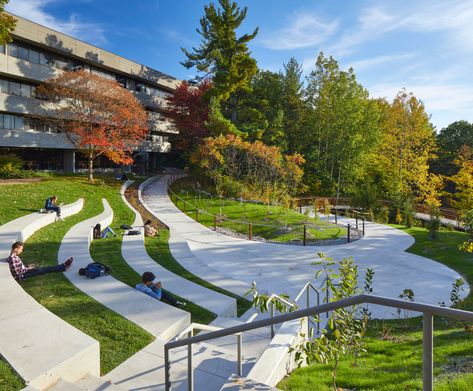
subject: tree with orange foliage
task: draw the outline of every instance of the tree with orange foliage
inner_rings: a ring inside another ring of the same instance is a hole
[[[268,202],[273,199],[278,200],[284,199],[289,195],[297,193],[303,187],[302,183],[303,171],[301,167],[305,160],[300,154],[288,155],[283,155],[279,147],[266,145],[258,141],[253,143],[244,141],[234,135],[230,134],[225,136],[211,137],[204,139],[202,145],[192,156],[191,161],[202,170],[203,174],[213,180],[218,193],[222,195],[251,197]]]
[[[203,97],[212,87],[211,82],[205,81],[194,87],[184,80],[177,87],[172,95],[166,98],[167,104],[164,113],[170,120],[179,133],[172,136],[172,140],[173,150],[183,153],[190,152],[195,146],[200,144],[205,137],[209,136],[209,132],[205,125],[209,117],[209,102]]]
[[[104,155],[117,164],[129,164],[133,162],[131,155],[133,149],[143,142],[148,132],[147,115],[139,101],[127,90],[123,88],[115,81],[84,71],[65,72],[49,80],[37,89],[37,93],[46,99],[42,105],[48,119],[64,133],[77,150],[86,155],[88,160],[88,176],[89,182],[93,182],[93,162],[99,156]]]

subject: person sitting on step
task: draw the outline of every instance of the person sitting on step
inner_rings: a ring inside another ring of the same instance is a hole
[[[151,220],[147,220],[144,224],[144,230],[145,236],[151,236],[149,237],[155,236],[158,234],[157,229],[152,226],[152,222]]]
[[[13,243],[11,248],[11,252],[7,260],[9,265],[10,271],[13,277],[17,280],[23,280],[35,276],[53,272],[63,272],[68,270],[72,264],[73,258],[71,257],[61,264],[52,266],[44,267],[39,267],[33,263],[29,264],[25,266],[19,256],[23,252],[24,242],[17,241]]]
[[[44,209],[48,210],[49,211],[55,211],[57,215],[58,220],[62,221],[63,220],[61,216],[61,210],[60,206],[57,206],[57,196],[55,195],[53,195],[46,200]]]
[[[145,272],[142,276],[142,282],[136,285],[135,288],[140,291],[154,298],[159,300],[164,301],[174,306],[181,305],[183,306],[187,303],[180,302],[171,294],[163,289],[160,281],[153,283],[155,276],[152,272]]]

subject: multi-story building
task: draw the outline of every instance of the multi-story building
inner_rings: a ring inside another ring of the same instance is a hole
[[[173,132],[171,125],[161,115],[165,97],[173,92],[179,80],[148,67],[134,62],[23,18],[13,15],[18,22],[12,36],[14,42],[0,47],[0,152],[13,152],[24,159],[28,168],[74,171],[85,167],[85,160],[74,148],[63,134],[38,116],[40,112],[40,97],[35,95],[35,90],[38,85],[61,72],[82,69],[115,80],[125,88],[129,89],[140,101],[148,112],[150,132],[147,139],[134,154],[135,160],[140,166],[152,170],[156,168],[161,154],[169,152],[171,147],[167,137]],[[103,158],[97,165],[110,166],[113,164]]]

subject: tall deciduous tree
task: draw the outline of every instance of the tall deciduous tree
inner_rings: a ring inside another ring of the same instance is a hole
[[[7,14],[4,10],[5,6],[10,0],[0,0],[0,45],[4,45],[12,41],[11,33],[13,32],[16,26],[16,20],[11,15]]]
[[[435,157],[435,138],[434,131],[424,107],[423,103],[410,93],[402,90],[391,104],[385,103],[380,105],[383,111],[381,124],[382,130],[382,140],[376,152],[377,162],[388,179],[390,188],[388,193],[395,194],[410,194],[420,198],[426,191],[425,186],[429,184],[428,178],[429,172],[429,161]]]
[[[204,81],[195,87],[184,81],[177,87],[172,95],[166,98],[167,103],[164,113],[179,133],[172,136],[172,145],[174,151],[185,154],[191,151],[195,146],[199,145],[204,138],[209,136],[209,132],[206,126],[209,116],[209,103],[204,97],[205,93],[212,88],[212,84],[208,81]]]
[[[458,155],[454,162],[458,168],[458,172],[454,175],[448,178],[448,179],[454,183],[455,187],[455,193],[453,194],[454,204],[463,214],[473,209],[473,149],[466,145],[464,145],[460,150]]]
[[[352,68],[347,71],[340,70],[337,62],[331,57],[327,58],[320,52],[315,65],[315,70],[311,72],[307,80],[306,98],[311,112],[298,139],[303,147],[302,151],[307,161],[306,170],[309,174],[305,182],[315,190],[319,187],[322,191],[329,192],[349,190],[349,186],[361,175],[360,170],[364,165],[369,151],[378,143],[379,133],[379,115],[376,103],[369,99],[368,93],[357,81]]]
[[[93,162],[99,156],[104,155],[116,163],[129,164],[133,162],[131,155],[133,149],[143,142],[148,132],[147,115],[139,101],[127,90],[121,87],[118,83],[84,71],[65,72],[56,77],[50,79],[36,90],[44,97],[48,99],[42,105],[49,119],[65,134],[73,145],[81,152],[87,156],[89,181],[93,183]]]
[[[196,31],[203,37],[200,46],[189,51],[181,47],[187,59],[180,63],[189,69],[195,66],[200,71],[212,76],[214,87],[211,91],[212,96],[221,101],[230,101],[232,116],[232,122],[236,123],[236,97],[234,93],[240,90],[247,89],[250,78],[257,72],[256,60],[252,58],[247,45],[257,34],[258,27],[251,33],[237,37],[236,32],[247,15],[247,8],[240,9],[236,3],[229,0],[219,0],[221,9],[216,7],[212,2],[204,7],[205,14],[200,20],[200,28]]]

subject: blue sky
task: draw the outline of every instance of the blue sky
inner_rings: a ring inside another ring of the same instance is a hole
[[[463,119],[473,122],[473,0],[450,1],[438,0],[395,1],[303,0],[238,0],[239,6],[248,6],[248,15],[239,32],[249,32],[259,25],[259,34],[250,44],[250,49],[260,68],[279,71],[292,55],[303,65],[306,74],[310,72],[319,51],[334,56],[342,68],[353,67],[360,83],[367,88],[372,97],[385,97],[390,100],[404,87],[424,102],[432,122],[438,130],[457,120]],[[176,77],[186,79],[192,78],[196,71],[186,69],[179,64],[183,57],[180,47],[190,48],[199,44],[200,37],[195,30],[203,13],[203,7],[211,0],[133,0],[10,0],[7,10]]]

